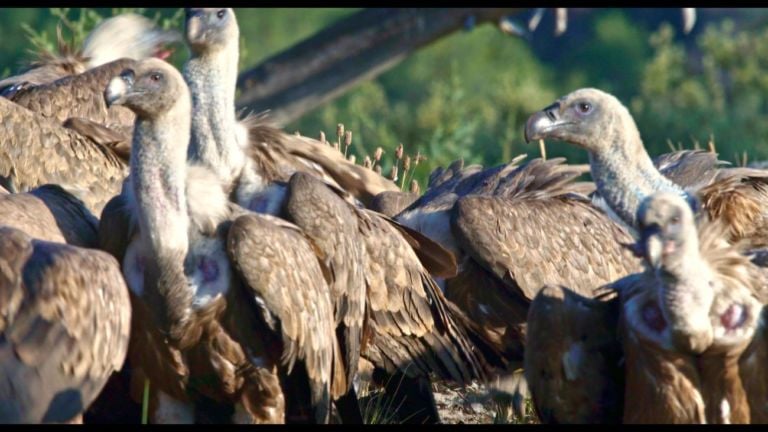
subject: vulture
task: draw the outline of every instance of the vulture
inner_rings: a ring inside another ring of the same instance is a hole
[[[113,372],[120,370],[126,357],[128,347],[131,313],[128,291],[117,261],[107,253],[94,249],[97,244],[97,220],[78,199],[57,186],[47,185],[25,193],[0,195],[0,332],[0,423],[80,423],[84,412],[95,399]]]
[[[565,286],[548,285],[533,299],[528,316],[528,344],[525,356],[525,373],[532,391],[534,404],[541,419],[548,422],[565,423],[621,422],[630,423],[744,423],[765,421],[766,379],[763,369],[766,345],[763,312],[768,296],[765,275],[742,252],[743,244],[730,244],[728,226],[721,220],[703,216],[697,225],[688,199],[677,192],[653,192],[640,202],[637,215],[638,241],[627,248],[643,258],[643,270],[599,288],[603,295],[596,298],[581,295]]]
[[[141,61],[111,80],[104,94],[108,105],[123,105],[136,113],[129,175],[120,194],[110,201],[103,212],[99,228],[101,246],[122,261],[134,312],[128,356],[132,368],[147,377],[153,390],[152,415],[155,422],[192,422],[199,412],[209,406],[222,406],[232,422],[283,423],[290,411],[304,416],[295,420],[326,422],[329,414],[331,376],[339,347],[333,332],[333,313],[325,274],[310,243],[298,227],[271,216],[254,214],[227,202],[226,194],[217,178],[207,168],[187,163],[191,116],[190,92],[179,72],[165,61],[152,58]]]
[[[334,376],[333,399],[345,397],[356,405],[352,383],[361,358],[375,366],[381,379],[408,388],[423,396],[407,400],[400,414],[404,420],[436,422],[438,417],[427,379],[429,374],[461,383],[484,377],[487,363],[501,361],[490,345],[474,332],[471,322],[444,299],[429,270],[450,275],[455,266],[452,256],[438,245],[378,213],[362,208],[354,197],[330,177],[316,171],[296,170],[276,174],[270,162],[292,148],[282,131],[270,129],[252,118],[240,123],[236,122],[234,100],[237,72],[239,29],[232,9],[188,9],[186,13],[186,36],[193,54],[183,70],[192,95],[193,122],[189,152],[190,160],[212,169],[230,191],[230,197],[243,207],[282,218],[300,227],[317,248],[318,258],[330,271],[330,291],[345,374]],[[361,422],[360,414],[338,404],[343,421]],[[338,152],[321,143],[320,148]],[[372,171],[360,167],[362,171],[375,175]],[[323,154],[315,151],[315,160]]]
[[[446,169],[437,169],[430,177],[430,185],[424,195],[396,217],[399,222],[436,240],[455,255],[459,266],[457,275],[443,280],[446,296],[481,327],[484,336],[492,341],[514,368],[521,366],[526,342],[526,321],[528,306],[541,287],[548,284],[573,286],[586,295],[594,286],[605,284],[638,270],[640,262],[615,240],[631,241],[629,233],[577,192],[584,188],[574,180],[584,171],[579,167],[563,164],[563,159],[536,159],[521,164],[522,155],[506,165],[485,169],[479,166],[463,167],[463,163],[457,161]],[[519,400],[516,409],[520,411],[523,400]]]
[[[552,138],[573,144],[588,151],[591,173],[599,194],[620,219],[630,227],[635,227],[637,208],[643,199],[654,192],[661,191],[673,192],[685,197],[693,204],[696,195],[710,217],[723,219],[728,225],[731,241],[748,240],[749,249],[768,248],[768,171],[746,168],[716,168],[715,154],[708,160],[702,157],[662,160],[674,174],[669,178],[664,177],[654,165],[643,145],[640,134],[630,113],[615,97],[597,89],[587,88],[574,91],[529,118],[525,130],[525,140]],[[679,180],[685,180],[687,184],[678,184]]]
[[[270,126],[266,116],[250,116],[240,121],[236,121],[235,96],[239,55],[239,29],[232,9],[187,9],[185,19],[186,37],[192,56],[184,67],[184,75],[192,92],[194,116],[190,157],[208,166],[233,188],[236,196],[244,194],[262,201],[273,189],[261,190],[260,186],[276,180],[285,182],[296,171],[308,172],[350,193],[368,205],[379,192],[399,190],[393,182],[368,169],[348,161],[335,149],[319,141],[286,133]],[[215,141],[215,147],[200,141],[202,136]],[[259,173],[243,167],[254,165]]]
[[[81,50],[75,52],[62,40],[60,32],[58,36],[58,55],[47,53],[41,54],[39,59],[31,63],[24,73],[0,80],[0,96],[13,97],[17,91],[31,87],[48,84],[62,78],[80,74],[88,70],[122,58],[127,58],[136,60],[152,56],[166,58],[171,52],[169,45],[180,40],[178,32],[171,30],[163,30],[156,27],[152,21],[145,17],[135,14],[122,14],[103,21],[88,34]]]

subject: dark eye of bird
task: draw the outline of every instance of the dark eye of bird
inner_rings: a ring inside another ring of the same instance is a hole
[[[680,217],[678,216],[673,216],[671,219],[671,223],[676,224],[678,224],[680,221]]]
[[[221,19],[225,16],[226,13],[226,10],[222,9],[217,12],[217,16],[220,20]]]
[[[588,113],[592,108],[591,104],[587,102],[581,102],[577,104],[577,106],[578,110],[582,113]]]
[[[150,79],[153,81],[157,82],[160,81],[161,77],[162,76],[158,73],[154,73],[150,75]]]

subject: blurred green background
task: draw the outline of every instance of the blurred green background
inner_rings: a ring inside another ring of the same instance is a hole
[[[691,35],[681,36],[679,9],[571,9],[567,33],[554,38],[551,9],[529,41],[503,34],[492,24],[453,34],[421,50],[376,79],[359,85],[345,95],[309,113],[285,128],[315,137],[323,129],[329,137],[335,136],[335,125],[340,122],[355,134],[351,151],[359,161],[380,146],[386,150],[384,168],[387,172],[395,146],[403,142],[407,153],[427,155],[415,173],[422,184],[430,170],[459,158],[492,166],[523,152],[538,157],[538,146],[524,144],[522,130],[527,116],[575,88],[593,86],[612,92],[630,108],[651,155],[669,151],[670,145],[688,147],[703,146],[712,138],[722,159],[737,161],[747,155],[749,161],[768,159],[768,68],[768,29],[765,10],[699,10],[699,20]],[[6,76],[32,57],[29,49],[54,46],[56,24],[65,17],[64,33],[79,41],[102,16],[108,16],[126,9],[95,8],[86,10],[4,9],[0,16],[0,71]],[[240,70],[251,67],[265,58],[287,48],[337,20],[353,13],[355,9],[293,9],[236,9],[242,34]],[[157,19],[163,26],[181,28],[179,10],[143,9],[138,12]],[[586,153],[553,141],[547,145],[548,156],[565,156],[573,163],[586,162]],[[180,67],[187,55],[181,51],[172,59]],[[524,26],[529,14],[523,13],[517,19]]]

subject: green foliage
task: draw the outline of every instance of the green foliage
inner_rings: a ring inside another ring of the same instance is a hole
[[[312,135],[339,122],[355,132],[357,160],[371,154],[380,145],[390,154],[399,143],[403,143],[408,153],[414,154],[418,151],[428,159],[416,169],[416,177],[424,188],[429,171],[459,158],[472,163],[495,164],[520,152],[530,151],[531,147],[522,144],[522,126],[530,113],[550,103],[557,95],[550,87],[551,75],[537,60],[525,42],[505,36],[492,26],[484,26],[467,33],[458,33],[447,37],[410,57],[390,71],[375,80],[362,84],[344,96],[307,115],[288,127]],[[385,160],[382,171],[388,174],[391,161]]]
[[[718,141],[718,150],[724,159],[735,159],[734,155],[748,152],[751,159],[765,159],[768,151],[762,144],[768,135],[768,124],[764,120],[768,112],[768,76],[764,75],[768,64],[768,28],[755,32],[737,31],[732,21],[726,20],[716,25],[710,25],[697,40],[698,56],[688,52],[679,44],[673,41],[674,31],[669,25],[664,25],[649,39],[654,51],[652,59],[645,67],[638,95],[632,99],[631,108],[638,121],[646,145],[652,153],[664,152],[667,140],[680,143],[705,142],[713,135]]]

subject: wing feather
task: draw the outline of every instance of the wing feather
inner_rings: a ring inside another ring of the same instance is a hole
[[[98,394],[112,372],[121,369],[127,352],[131,312],[127,288],[114,258],[103,252],[30,239],[26,234],[12,228],[2,227],[0,231],[0,252],[6,283],[2,283],[2,341],[0,345],[0,366],[3,370],[0,381],[0,416],[4,422],[62,422],[82,413]]]
[[[311,384],[313,404],[322,412],[329,403],[331,368],[336,347],[333,310],[328,287],[311,246],[298,227],[276,218],[264,215],[246,214],[235,219],[229,230],[227,241],[227,249],[234,266],[255,306],[266,310],[278,322],[283,344],[282,362],[289,373],[297,360],[304,361]]]

